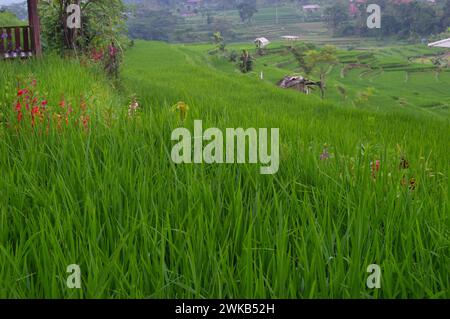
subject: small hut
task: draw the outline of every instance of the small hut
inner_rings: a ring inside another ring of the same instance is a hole
[[[290,89],[295,89],[305,94],[310,94],[313,88],[316,87],[321,88],[322,86],[321,82],[315,82],[303,77],[304,76],[286,76],[276,84],[281,88]]]
[[[313,4],[311,5],[303,5],[302,8],[304,12],[309,13],[315,13],[317,12],[321,9],[320,5]]]
[[[261,49],[267,47],[270,43],[270,42],[267,38],[263,37],[259,37],[254,40],[255,45],[256,43],[257,48]]]
[[[35,56],[39,57],[42,53],[40,30],[40,24],[38,12],[38,0],[27,0],[28,14],[28,18],[29,24],[26,26],[12,26],[0,27],[0,59],[25,58]]]

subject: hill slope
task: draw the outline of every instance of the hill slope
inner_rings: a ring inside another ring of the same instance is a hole
[[[448,146],[442,138],[449,135],[449,122],[394,113],[386,114],[337,107],[239,74],[222,72],[207,63],[203,56],[185,47],[152,42],[139,42],[127,53],[123,74],[123,83],[129,95],[137,94],[141,107],[136,118],[128,118],[126,108],[116,107],[113,117],[101,112],[88,131],[72,130],[41,135],[28,131],[27,135],[2,124],[0,131],[0,170],[4,173],[0,183],[0,259],[5,261],[0,272],[0,297],[242,297],[449,297],[449,265]],[[172,131],[182,125],[192,130],[194,119],[202,119],[204,128],[280,128],[280,171],[275,175],[260,175],[259,164],[174,165],[170,157]],[[72,77],[63,78],[58,76],[46,87],[54,105],[64,83],[71,87],[65,97],[76,99],[79,93]],[[35,71],[41,82],[56,72],[52,66],[31,61],[16,71],[22,74]],[[71,290],[66,287],[66,266],[79,263],[82,273],[82,290]],[[367,266],[376,263],[382,268],[382,290],[366,289]],[[103,82],[80,67],[76,83],[88,93],[90,84]],[[185,101],[191,107],[183,124],[172,106],[179,101]],[[93,101],[112,103],[110,88],[96,87],[108,94]],[[409,168],[399,169],[401,157],[408,160]],[[6,81],[13,82],[15,75],[11,66]]]

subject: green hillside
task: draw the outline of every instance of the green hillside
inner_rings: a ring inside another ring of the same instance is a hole
[[[350,50],[342,48],[338,51],[339,63],[329,69],[327,79],[326,100],[336,105],[351,107],[358,109],[366,109],[390,112],[394,110],[419,116],[426,116],[431,115],[440,118],[448,118],[450,110],[450,96],[447,91],[450,86],[450,71],[447,67],[438,73],[431,60],[440,56],[450,61],[450,56],[441,49],[430,49],[424,45],[380,46],[376,48],[372,46],[365,46],[360,45]],[[228,46],[228,51],[225,55],[232,51],[239,52],[243,49],[247,49],[254,55],[255,61],[254,71],[247,76],[255,80],[259,78],[262,71],[265,81],[274,85],[286,75],[299,74],[305,76],[304,71],[299,67],[299,63],[290,51],[286,43],[274,42],[268,48],[263,56],[256,55],[255,48],[250,44],[235,44]],[[223,58],[219,55],[211,56],[207,54],[211,49],[211,45],[186,45],[185,50],[196,56],[203,56],[205,61],[220,70],[233,75],[238,69],[235,63],[230,63],[227,58]],[[358,97],[368,89],[374,91],[367,100],[361,101]],[[311,74],[311,78],[316,80],[320,77],[316,74]],[[343,88],[345,92],[345,97],[339,92],[339,88]],[[319,91],[314,94],[320,96]]]
[[[0,129],[0,203],[0,267],[0,297],[181,298],[402,298],[449,297],[450,223],[448,201],[449,119],[445,112],[423,115],[418,111],[400,110],[388,96],[379,111],[372,106],[357,107],[277,88],[272,81],[287,71],[267,63],[267,81],[258,80],[259,62],[255,73],[243,75],[229,62],[207,54],[207,45],[189,46],[139,41],[126,54],[120,85],[112,88],[96,70],[47,56],[43,61],[17,62],[2,65],[0,80],[2,101],[3,123]],[[203,120],[203,128],[280,128],[280,168],[276,175],[260,175],[258,164],[197,164],[175,165],[171,159],[171,132],[182,125],[193,130],[194,120]],[[69,101],[82,115],[73,121],[43,130],[17,123],[13,104],[19,79],[25,78],[37,78],[37,88],[57,114],[67,114],[61,100]],[[82,290],[66,289],[66,266],[79,263],[83,274]],[[382,270],[382,290],[366,288],[367,266],[378,263]],[[135,95],[140,105],[137,117],[128,117],[127,103]],[[190,106],[183,123],[173,106],[181,100]],[[90,121],[85,125],[86,114],[82,113],[83,100],[89,106]]]

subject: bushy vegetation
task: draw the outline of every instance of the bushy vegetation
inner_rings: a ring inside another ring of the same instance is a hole
[[[127,41],[124,38],[126,31],[124,16],[125,8],[122,0],[102,0],[82,2],[75,0],[46,0],[39,3],[44,41],[47,48],[60,51],[67,50],[73,50],[83,52],[88,52],[93,49],[104,48],[114,41],[119,46]],[[70,29],[67,25],[67,21],[69,14],[65,11],[69,4],[79,4],[82,13],[81,28],[77,29]]]
[[[419,0],[401,4],[392,0],[375,0],[366,3],[353,3],[356,7],[355,11],[350,10],[348,0],[319,0],[313,1],[321,6],[319,10],[312,12],[303,10],[302,5],[311,4],[307,1],[277,0],[217,0],[204,1],[201,5],[189,5],[182,1],[131,1],[137,13],[135,17],[129,18],[130,33],[136,38],[171,41],[172,42],[207,42],[214,32],[220,31],[229,41],[238,42],[252,40],[257,37],[264,36],[272,40],[284,35],[300,35],[314,40],[345,37],[398,38],[417,43],[424,38],[430,38],[445,31],[450,25],[450,0],[440,0],[434,4],[424,0]],[[368,29],[367,24],[368,15],[366,11],[368,4],[380,4],[382,14],[382,29]]]
[[[428,36],[441,33],[447,30],[450,25],[450,0],[443,1],[438,4],[433,5],[428,2],[413,1],[408,3],[399,3],[389,0],[375,0],[367,3],[355,4],[357,11],[353,15],[349,10],[348,1],[344,0],[336,0],[332,6],[326,8],[324,12],[327,25],[335,36],[346,36],[350,35],[367,36],[392,36],[417,40],[418,37]],[[382,14],[382,29],[372,29],[367,28],[367,16],[366,9],[369,4],[376,4],[380,5]]]
[[[0,10],[0,27],[5,26],[16,26],[25,25],[25,22],[21,20],[18,19],[13,13],[6,11]]]

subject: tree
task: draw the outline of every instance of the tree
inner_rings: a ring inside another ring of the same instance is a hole
[[[130,19],[128,29],[129,27],[129,33],[132,38],[138,38],[148,40],[152,40],[169,41],[178,23],[178,18],[167,9],[157,11],[148,9],[141,7],[136,15]],[[183,41],[183,38],[179,39]]]
[[[125,7],[122,0],[43,0],[39,1],[41,17],[42,30],[44,42],[50,49],[71,50],[77,52],[81,51],[85,52],[99,47],[104,48],[114,42],[119,46],[125,41],[126,28],[125,19]],[[68,5],[75,4],[80,5],[81,13],[81,29],[68,29],[67,22],[69,15],[66,11]]]
[[[258,12],[257,8],[256,7],[256,1],[254,0],[245,0],[245,1],[238,4],[237,9],[239,10],[239,14],[242,22],[250,22],[254,14]]]
[[[211,25],[214,21],[214,17],[210,11],[207,11],[206,16],[207,17],[206,20],[208,25]]]
[[[226,45],[224,41],[224,37],[222,36],[221,32],[215,32],[213,35],[214,39],[214,43],[215,43],[219,51],[224,52],[225,50]]]
[[[253,69],[253,59],[247,50],[243,50],[243,52],[240,59],[240,68],[241,72],[246,73],[251,72]]]
[[[433,58],[431,60],[433,64],[436,68],[436,79],[438,80],[439,77],[443,70],[449,67],[449,63],[447,59],[442,56],[437,56],[439,57]]]
[[[338,63],[336,48],[333,46],[328,45],[319,50],[311,50],[306,52],[305,61],[306,64],[311,73],[317,69],[320,77],[320,86],[322,100],[324,97],[324,92],[326,85],[326,75],[332,66]]]
[[[443,28],[449,28],[450,26],[450,0],[446,0],[446,1],[443,8],[443,14],[441,24]]]
[[[310,69],[310,65],[307,64],[305,60],[307,52],[315,49],[315,45],[310,43],[301,43],[301,44],[294,47],[290,48],[291,53],[293,54],[298,63],[300,68],[307,74],[310,74],[312,70]]]
[[[338,35],[346,26],[349,19],[348,6],[342,2],[336,2],[333,6],[326,8],[324,12],[325,18],[325,24],[327,25],[328,29],[332,31],[333,35]]]

